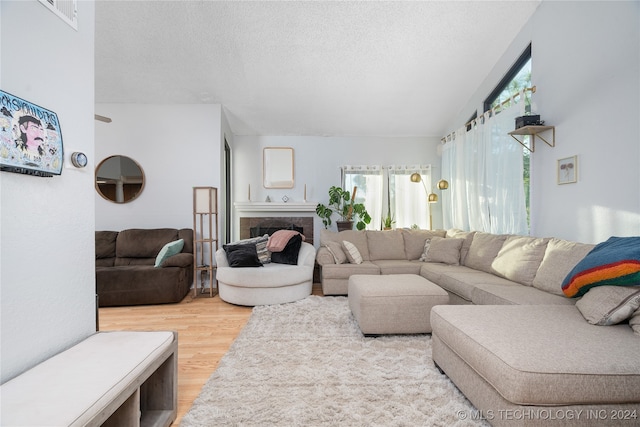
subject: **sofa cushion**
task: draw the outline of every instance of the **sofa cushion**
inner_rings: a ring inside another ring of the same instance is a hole
[[[541,305],[513,306],[465,306],[441,305],[433,308],[431,312],[433,335],[464,360],[469,367],[492,386],[505,399],[513,404],[551,406],[590,404],[640,402],[640,340],[627,325],[621,324],[605,328],[588,324],[575,306]]]
[[[376,275],[380,274],[380,267],[370,261],[364,261],[360,264],[352,264],[348,263],[344,264],[333,264],[322,266],[322,279],[347,279],[354,274],[372,274]]]
[[[184,246],[184,240],[178,238],[178,240],[170,242],[164,245],[157,255],[155,262],[155,267],[160,267],[163,262],[170,257],[180,253]]]
[[[556,238],[551,238],[547,245],[544,256],[533,282],[533,286],[544,291],[559,295],[564,295],[561,288],[562,282],[569,272],[587,253],[593,249],[594,245],[572,242]]]
[[[116,258],[116,240],[119,232],[113,231],[95,231],[95,255],[96,259],[101,259]]]
[[[424,230],[402,229],[401,231],[403,236],[405,257],[409,260],[418,260],[423,253],[425,241],[427,238],[436,237],[445,237],[445,230]]]
[[[376,265],[380,268],[380,274],[384,275],[395,274],[412,274],[419,275],[422,263],[416,261],[402,260],[379,260],[375,261],[370,261]]]
[[[630,287],[606,286],[591,288],[585,295],[576,302],[576,306],[588,322],[595,325],[606,326],[614,325],[630,318],[633,314],[640,306],[640,287],[636,286]]]
[[[422,263],[420,270],[420,275],[433,282],[439,285],[440,281],[441,274],[448,274],[454,272],[474,272],[476,271],[465,266],[456,266],[439,263]]]
[[[562,283],[562,289],[565,295],[572,297],[579,297],[595,286],[605,286],[609,285],[626,286],[640,285],[640,237],[610,237],[607,241],[600,243],[579,262],[569,273]]]
[[[425,241],[425,252],[421,258],[426,262],[434,262],[452,265],[459,265],[460,256],[460,252],[464,239],[433,237],[431,237],[427,248],[427,244]]]
[[[476,285],[472,292],[472,302],[477,305],[573,305],[575,300],[543,291],[536,288],[522,285],[512,281],[511,284],[480,284]]]
[[[378,260],[398,260],[407,259],[405,253],[405,246],[402,232],[399,230],[391,230],[389,231],[366,231],[367,240],[369,255],[369,260],[373,261]]]
[[[342,242],[345,254],[350,263],[355,264],[360,264],[364,261],[357,247],[352,243],[345,240]]]
[[[116,241],[116,257],[121,258],[155,258],[166,243],[178,240],[178,230],[174,229],[163,228],[161,229],[128,229],[119,232]]]
[[[465,259],[465,265],[474,269],[489,273],[496,274],[496,271],[492,268],[492,264],[507,237],[506,235],[498,235],[481,232],[476,232],[473,237],[468,253]]]
[[[453,271],[441,274],[437,284],[446,290],[451,292],[467,300],[472,301],[473,289],[480,284],[494,284],[501,285],[506,284],[508,285],[514,283],[508,280],[489,273],[471,269],[467,270]]]
[[[458,238],[465,239],[461,249],[460,258],[460,264],[465,265],[466,258],[474,236],[476,232],[474,231],[465,231],[457,229],[448,229],[446,233],[445,237],[450,238]]]
[[[492,267],[498,275],[527,286],[532,286],[537,271],[544,256],[548,239],[523,236],[508,236],[493,262]]]

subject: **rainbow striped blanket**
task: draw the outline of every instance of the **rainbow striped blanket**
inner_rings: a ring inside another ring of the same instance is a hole
[[[613,237],[595,246],[569,273],[562,283],[562,290],[567,297],[580,297],[593,287],[600,286],[640,286],[640,237]]]

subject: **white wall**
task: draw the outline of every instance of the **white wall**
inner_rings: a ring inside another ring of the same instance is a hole
[[[78,2],[78,32],[74,30],[35,0],[10,2],[3,0],[0,4],[0,40],[1,46],[0,87],[5,91],[58,113],[63,138],[65,167],[61,176],[43,178],[4,172],[0,173],[0,293],[1,376],[0,382],[4,382],[52,355],[74,344],[95,331],[94,205],[93,177],[94,99],[94,3]],[[70,166],[71,151],[81,151],[87,154],[90,164],[85,170],[78,170]]]
[[[487,78],[456,118],[451,121],[450,131],[460,127],[476,109],[481,113],[483,101],[529,43],[532,42],[532,81],[538,91],[533,97],[534,109],[548,125],[556,125],[556,147],[552,148],[536,140],[536,152],[532,154],[531,179],[531,234],[537,236],[554,236],[589,243],[598,243],[613,235],[640,235],[640,69],[640,2],[543,2]],[[578,155],[578,183],[559,186],[556,182],[556,164],[558,159]]]
[[[94,191],[94,197],[96,206],[95,223],[96,230],[109,230],[118,231],[129,228],[193,228],[193,204],[192,187],[197,186],[211,186],[220,188],[222,172],[221,159],[223,149],[220,105],[97,104],[95,113],[112,118],[112,123],[96,122],[96,134],[95,138],[96,162],[115,154],[125,155],[137,161],[143,169],[145,177],[145,186],[139,197],[129,203],[117,204],[106,200]]]
[[[233,200],[240,202],[247,201],[249,184],[251,188],[251,201],[264,201],[268,195],[274,202],[281,202],[282,196],[287,195],[291,201],[302,202],[305,183],[307,188],[307,201],[328,203],[328,189],[333,185],[340,185],[340,165],[399,165],[432,164],[434,179],[439,179],[441,158],[437,154],[438,138],[345,137],[281,136],[234,136],[233,165]],[[264,147],[294,147],[294,189],[265,189],[262,184],[262,151]],[[434,208],[434,227],[441,227],[442,223],[438,204]],[[315,216],[315,228],[322,227],[322,222]],[[237,229],[233,238],[238,239]],[[320,239],[315,239],[317,246]]]

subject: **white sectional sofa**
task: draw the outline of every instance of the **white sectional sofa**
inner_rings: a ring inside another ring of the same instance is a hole
[[[590,291],[582,299],[565,297],[561,287],[566,276],[596,246],[552,238],[541,238],[448,230],[347,231],[338,233],[323,230],[316,258],[325,295],[345,295],[351,275],[419,274],[449,293],[449,305],[436,305],[431,311],[433,361],[479,410],[476,415],[495,425],[639,425],[640,418],[640,333],[635,333],[629,323],[640,322],[640,281],[631,287],[604,286],[599,289],[620,290],[624,295],[610,307],[612,297]],[[598,326],[587,322],[589,309],[604,319],[603,324],[608,324],[611,317],[622,312],[628,317],[638,308],[631,321],[609,326]]]

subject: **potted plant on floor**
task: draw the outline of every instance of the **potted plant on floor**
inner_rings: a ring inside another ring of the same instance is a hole
[[[326,229],[332,224],[331,216],[335,212],[340,216],[341,220],[336,222],[339,231],[353,229],[354,222],[358,230],[363,230],[370,223],[371,219],[363,203],[355,203],[355,198],[357,187],[354,187],[353,193],[336,186],[332,186],[329,190],[329,201],[328,206],[320,203],[316,206],[316,213],[322,220]]]

